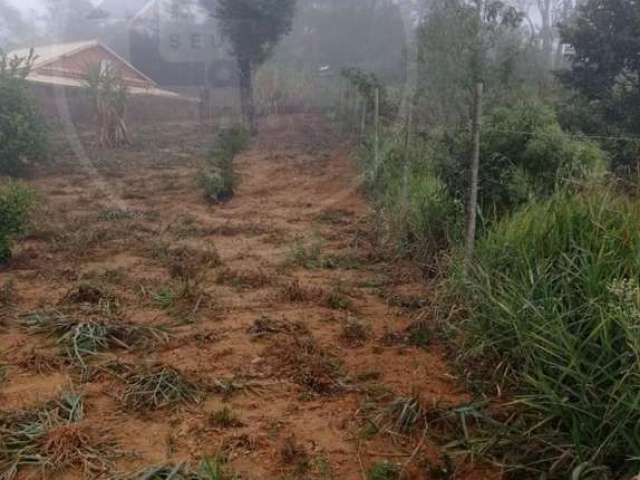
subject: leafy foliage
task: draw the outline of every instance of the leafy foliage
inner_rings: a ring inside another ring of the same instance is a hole
[[[29,162],[40,161],[45,157],[47,142],[46,127],[35,102],[30,93],[26,80],[35,59],[33,52],[26,58],[10,58],[0,49],[0,174],[14,176],[24,174]]]
[[[565,183],[583,177],[593,171],[603,171],[605,166],[604,155],[597,146],[586,140],[574,139],[561,129],[553,110],[539,101],[531,99],[524,99],[510,106],[496,109],[484,120],[481,144],[480,203],[485,214],[507,212],[533,198],[545,198]],[[469,176],[460,173],[468,170],[468,140],[465,133],[446,139],[448,151],[440,157],[439,171],[451,194],[462,202],[468,190]]]
[[[27,224],[29,214],[35,204],[35,195],[33,190],[21,183],[11,181],[0,186],[0,263],[6,262],[11,256],[11,250],[12,240],[15,236],[23,233]]]
[[[571,126],[593,134],[618,136],[627,134],[640,135],[640,121],[636,113],[640,107],[640,62],[637,53],[640,48],[640,5],[635,0],[589,0],[579,7],[575,19],[561,27],[562,41],[573,46],[574,53],[571,58],[571,68],[560,73],[561,81],[578,94],[567,102],[566,108],[574,110],[577,102],[583,110],[566,117]],[[614,167],[620,170],[635,170],[640,156],[640,142],[621,140],[603,143],[613,154]],[[585,123],[583,119],[590,119],[590,124]]]
[[[234,195],[237,183],[237,179],[234,168],[234,160],[237,155],[247,148],[249,141],[249,132],[243,127],[237,126],[219,132],[216,142],[209,156],[206,169],[200,173],[199,181],[207,199],[212,202],[222,202],[230,199]]]
[[[204,3],[215,15],[219,22],[222,35],[229,40],[234,55],[238,65],[243,113],[252,133],[256,131],[253,83],[253,78],[256,69],[270,57],[274,48],[278,43],[291,29],[295,8],[296,0],[220,0],[214,1],[209,0]]]

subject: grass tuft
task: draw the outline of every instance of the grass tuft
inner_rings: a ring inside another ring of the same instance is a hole
[[[16,479],[22,470],[29,467],[35,467],[46,475],[72,467],[81,467],[87,476],[92,477],[107,470],[108,447],[103,441],[94,442],[92,436],[96,431],[82,422],[84,415],[83,400],[81,396],[71,392],[64,392],[60,398],[29,410],[20,412],[0,415],[0,479],[9,480]]]
[[[179,371],[167,366],[155,366],[126,376],[127,386],[121,399],[128,407],[143,411],[148,410],[154,410],[183,403],[197,403],[200,399],[200,392],[198,386],[189,380]]]
[[[93,319],[89,318],[79,319],[67,315],[58,311],[42,311],[29,314],[22,318],[23,324],[32,331],[49,335],[55,337],[67,356],[85,368],[87,359],[112,349],[122,348],[126,349],[141,348],[148,348],[168,341],[168,335],[166,331],[157,327],[144,326],[102,319]]]

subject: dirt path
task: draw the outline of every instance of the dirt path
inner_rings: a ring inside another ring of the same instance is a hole
[[[6,284],[0,332],[0,362],[6,363],[4,384],[0,384],[0,404],[5,412],[30,408],[70,388],[85,395],[84,422],[92,433],[113,441],[109,474],[166,462],[197,461],[205,456],[224,451],[230,467],[245,479],[292,478],[357,480],[376,462],[385,460],[402,465],[415,453],[408,477],[430,479],[429,469],[441,461],[438,450],[429,437],[422,443],[421,429],[407,435],[374,431],[385,424],[382,413],[397,396],[418,394],[426,404],[457,402],[464,398],[444,362],[441,347],[414,323],[422,300],[428,295],[416,271],[379,260],[370,244],[369,209],[357,190],[357,176],[346,154],[321,119],[306,114],[276,118],[266,122],[255,145],[237,162],[242,182],[237,196],[226,205],[210,206],[203,201],[193,179],[197,169],[189,163],[205,149],[201,131],[186,126],[168,133],[151,156],[145,147],[123,153],[119,166],[100,169],[109,192],[96,190],[99,182],[93,175],[71,172],[34,181],[46,204],[33,234],[21,245],[10,267],[0,273],[1,285]],[[83,372],[48,336],[25,328],[23,314],[52,307],[71,316],[106,316],[112,320],[147,326],[164,326],[171,337],[168,342],[129,350],[111,349],[87,361],[91,368]],[[131,381],[122,371],[158,368],[158,364],[181,372],[198,390],[194,398],[155,410],[139,409],[124,401]],[[71,467],[46,478],[93,478]],[[114,209],[108,198],[112,192],[124,200],[127,210]]]

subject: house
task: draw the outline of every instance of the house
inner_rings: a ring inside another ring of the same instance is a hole
[[[183,120],[197,118],[199,100],[160,88],[157,83],[107,46],[97,40],[48,45],[14,51],[9,53],[9,58],[17,57],[28,57],[32,49],[35,59],[27,79],[46,117],[61,120],[70,118],[77,124],[86,123],[92,120],[94,113],[85,93],[86,85],[85,79],[90,67],[96,65],[112,68],[120,72],[129,92],[129,118],[135,121]]]
[[[35,59],[32,68],[27,80],[32,83],[55,86],[82,88],[86,86],[85,78],[91,65],[109,66],[118,70],[132,95],[140,94],[169,97],[180,97],[176,93],[158,88],[156,82],[137,69],[107,46],[96,40],[59,44],[55,44],[17,50],[9,53],[9,59],[15,56],[22,57],[28,57],[32,49]]]

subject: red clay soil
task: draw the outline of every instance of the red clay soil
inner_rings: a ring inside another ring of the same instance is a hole
[[[446,362],[443,347],[432,339],[426,348],[408,344],[404,335],[429,293],[418,271],[404,263],[390,262],[375,249],[370,207],[358,191],[358,176],[346,151],[319,116],[293,115],[266,120],[251,149],[238,158],[239,190],[230,202],[212,206],[204,200],[195,178],[212,135],[193,125],[176,125],[142,134],[136,146],[108,155],[94,171],[72,166],[72,156],[57,159],[66,166],[32,179],[43,203],[30,236],[18,243],[13,260],[0,274],[0,286],[9,283],[0,321],[0,362],[6,365],[4,383],[0,384],[0,409],[6,413],[27,409],[56,397],[65,388],[85,395],[83,428],[112,445],[105,472],[83,473],[77,466],[44,474],[45,479],[105,478],[154,464],[188,462],[194,466],[204,457],[223,452],[229,460],[228,468],[246,479],[288,478],[362,480],[373,463],[385,460],[405,468],[405,478],[430,479],[443,459],[435,438],[421,429],[403,435],[384,426],[381,413],[396,396],[419,395],[425,405],[454,404],[467,398]],[[22,315],[41,309],[54,309],[81,316],[97,310],[114,321],[165,327],[171,336],[168,343],[144,349],[113,349],[89,360],[90,371],[83,372],[49,336],[31,331],[23,326]],[[178,370],[198,389],[197,399],[153,410],[136,409],[123,401],[128,384],[122,375],[113,374],[113,363],[136,369],[160,365]],[[461,464],[454,478],[492,478],[496,474]],[[192,289],[183,296],[176,267],[191,271]],[[214,414],[227,406],[236,419],[225,424]],[[96,288],[98,299],[77,288],[82,285]],[[17,478],[27,478],[34,470],[22,469]]]

